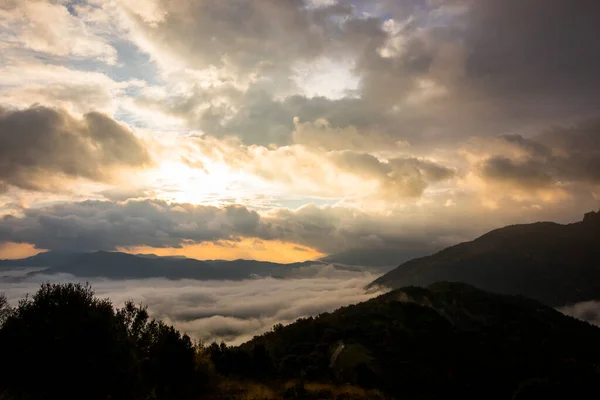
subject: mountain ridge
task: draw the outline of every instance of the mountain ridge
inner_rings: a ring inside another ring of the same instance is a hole
[[[273,262],[241,259],[233,260],[199,260],[191,258],[175,256],[160,256],[144,254],[133,254],[118,252],[100,251],[93,252],[45,252],[27,258],[16,260],[0,260],[0,269],[11,268],[36,267],[41,270],[29,272],[28,276],[43,274],[53,274],[66,273],[83,278],[136,279],[155,278],[209,280],[241,280],[262,277],[285,278],[293,275],[303,267],[332,265],[341,270],[352,270],[361,271],[360,267],[355,267],[322,262],[318,260],[298,262],[285,264]]]
[[[499,293],[524,295],[553,306],[557,306],[600,298],[600,213],[590,212],[580,221],[564,225],[552,222],[511,225],[493,230],[471,241],[451,246],[431,255],[410,260],[385,274],[368,285],[367,289],[379,286],[394,288],[410,285],[425,286],[437,281],[451,281],[464,282],[483,289]]]

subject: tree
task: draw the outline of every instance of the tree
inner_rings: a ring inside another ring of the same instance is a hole
[[[203,364],[204,360],[198,353],[202,349],[195,345],[187,335],[183,335],[171,326],[151,318],[145,306],[137,306],[129,300],[123,308],[117,311],[117,317],[124,325],[130,338],[134,343],[136,357],[139,361],[142,378],[142,384],[146,392],[151,393],[158,399],[193,399],[210,386],[209,368]]]
[[[54,399],[90,399],[94,400],[145,399],[189,400],[198,398],[211,388],[215,376],[207,354],[186,335],[182,334],[173,327],[151,318],[146,308],[129,302],[116,313],[109,299],[97,299],[90,286],[75,284],[44,284],[34,296],[23,299],[15,309],[9,312],[0,330],[0,352],[2,360],[0,366],[0,398],[35,400]],[[4,296],[0,296],[0,304],[7,304]]]
[[[131,399],[134,381],[134,358],[126,330],[117,318],[109,300],[96,298],[90,286],[75,284],[43,284],[37,293],[20,301],[18,305],[7,317],[0,331],[0,351],[3,361],[0,366],[0,375],[4,378],[0,384],[0,393],[4,392],[10,397],[28,399],[83,399]]]
[[[275,371],[273,361],[265,346],[262,344],[257,344],[252,350],[252,361],[251,359],[252,367],[252,374],[255,379],[263,380],[268,378],[272,376]]]
[[[0,328],[8,316],[10,312],[11,309],[7,299],[4,293],[0,293]]]

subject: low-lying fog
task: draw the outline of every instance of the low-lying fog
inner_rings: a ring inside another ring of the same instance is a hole
[[[122,306],[125,301],[130,300],[147,305],[152,316],[172,324],[192,337],[205,342],[222,341],[236,345],[268,330],[276,323],[287,324],[300,318],[334,310],[342,306],[364,301],[382,292],[365,293],[364,287],[378,277],[375,273],[342,270],[329,266],[316,266],[298,268],[293,278],[286,279],[264,278],[240,281],[212,281],[155,279],[130,280],[87,279],[99,297],[109,297],[117,308]],[[0,291],[6,294],[11,304],[15,304],[28,293],[33,294],[42,282],[78,282],[85,283],[86,279],[66,274],[25,276],[28,272],[39,270],[34,267],[0,271]],[[558,309],[565,314],[600,325],[600,301],[588,301]]]
[[[110,298],[115,306],[119,307],[129,299],[146,304],[153,316],[172,324],[192,337],[208,342],[225,340],[228,344],[239,344],[270,329],[276,323],[290,323],[301,317],[316,315],[322,312],[332,311],[342,306],[364,301],[380,293],[365,293],[364,286],[379,276],[372,273],[340,270],[329,265],[299,268],[295,278],[287,279],[264,278],[241,281],[210,281],[151,279],[143,280],[124,280],[88,279],[98,296]],[[0,270],[0,292],[5,292],[11,304],[15,304],[28,293],[33,294],[42,282],[80,282],[85,283],[86,279],[64,274],[60,275],[37,275],[24,278],[26,270]]]
[[[577,303],[572,305],[559,308],[558,310],[564,314],[583,320],[587,321],[592,324],[600,326],[600,301],[588,301]]]

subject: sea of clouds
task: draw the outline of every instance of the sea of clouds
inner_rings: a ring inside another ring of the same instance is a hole
[[[364,287],[379,276],[369,272],[339,270],[331,266],[310,266],[298,269],[294,277],[288,279],[262,278],[240,281],[213,281],[153,279],[129,280],[87,279],[99,297],[109,297],[117,308],[128,300],[147,305],[152,316],[162,320],[189,334],[192,338],[206,342],[221,341],[235,345],[271,329],[275,323],[288,324],[299,318],[332,311],[342,306],[364,301],[375,296],[381,292],[365,292]],[[25,276],[33,269],[0,270],[0,291],[6,294],[11,304],[15,304],[28,293],[33,294],[43,282],[76,282],[85,283],[86,279],[66,274]]]
[[[316,265],[299,268],[291,278],[279,279],[270,277],[236,281],[169,280],[160,278],[128,280],[86,279],[67,274],[26,276],[28,272],[39,270],[35,268],[27,268],[0,270],[0,292],[4,292],[13,306],[27,294],[34,294],[42,282],[89,282],[99,297],[109,297],[116,307],[120,307],[128,300],[147,305],[152,316],[171,324],[190,335],[194,339],[209,343],[214,341],[237,345],[269,330],[277,323],[289,324],[300,318],[333,311],[340,307],[364,301],[383,293],[375,291],[366,292],[364,287],[380,275],[371,272],[342,270],[331,266]],[[589,301],[559,308],[562,313],[600,326],[600,301]]]

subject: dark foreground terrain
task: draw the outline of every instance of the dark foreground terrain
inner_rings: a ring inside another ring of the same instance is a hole
[[[600,375],[600,328],[564,315],[536,301],[521,297],[492,294],[465,284],[437,283],[426,288],[410,287],[399,289],[365,302],[312,318],[301,319],[288,326],[275,326],[272,330],[238,347],[229,347],[223,344],[200,345],[168,325],[150,318],[145,309],[130,303],[115,311],[110,301],[96,298],[91,288],[77,285],[43,285],[39,291],[12,309],[1,305],[0,354],[0,399],[7,399],[314,399],[538,399],[597,398]]]

